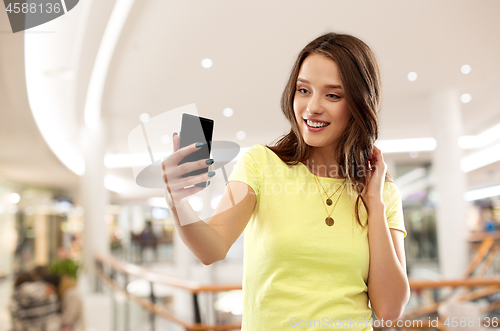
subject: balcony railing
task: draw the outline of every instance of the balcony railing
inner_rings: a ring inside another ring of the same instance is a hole
[[[187,330],[239,330],[242,326],[238,323],[228,324],[207,324],[202,322],[198,294],[203,293],[215,293],[242,289],[241,284],[229,285],[202,285],[197,282],[164,275],[140,266],[121,261],[113,257],[97,255],[96,259],[97,273],[98,277],[113,289],[123,293],[128,300],[136,303],[144,308],[151,314],[152,322],[152,327],[154,331],[154,317],[159,316]],[[428,328],[442,330],[453,330],[452,322],[447,323],[445,318],[431,320],[431,316],[438,316],[438,311],[441,305],[453,297],[453,302],[458,305],[482,298],[488,298],[488,305],[481,309],[482,315],[500,308],[500,302],[497,293],[500,289],[500,277],[483,278],[485,274],[493,262],[500,248],[500,244],[496,242],[500,236],[476,236],[469,241],[472,242],[481,241],[477,251],[470,263],[463,279],[432,281],[410,280],[410,288],[412,292],[412,298],[417,301],[425,293],[432,293],[431,297],[435,298],[434,302],[423,304],[406,312],[400,320],[401,328],[394,324],[391,328],[402,329],[419,329]],[[153,284],[159,284],[188,292],[192,297],[192,306],[194,314],[194,321],[188,321],[177,316],[158,304]],[[149,298],[140,297],[128,291],[127,287],[131,278],[146,280],[150,286]],[[499,326],[500,322],[495,324],[491,318],[491,323],[485,324],[486,318],[477,318],[477,327],[492,327]],[[382,329],[387,326],[378,326],[374,320],[373,329]],[[118,283],[117,276],[121,274],[123,281]],[[490,298],[496,294],[496,298]],[[447,292],[442,290],[447,288]],[[458,293],[459,288],[462,293]]]

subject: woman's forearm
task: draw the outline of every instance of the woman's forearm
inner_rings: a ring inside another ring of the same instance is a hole
[[[371,304],[377,318],[382,318],[392,320],[399,318],[403,311],[409,299],[410,291],[409,285],[406,273],[404,268],[396,253],[386,218],[383,201],[371,204],[369,212],[368,226],[370,257],[370,263],[368,281],[368,293]]]
[[[220,234],[209,225],[201,220],[186,200],[183,199],[170,206],[170,209],[174,223],[181,239],[193,253],[203,264],[208,265],[224,259],[227,253],[227,249]]]

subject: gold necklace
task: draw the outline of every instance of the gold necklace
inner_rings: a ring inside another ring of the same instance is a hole
[[[326,219],[325,218],[325,223],[329,226],[333,226],[334,224],[334,220],[331,216],[331,215],[337,204],[344,190],[346,181],[345,179],[342,185],[343,188],[331,212],[329,214],[327,208],[325,205],[325,209],[328,215]],[[319,184],[319,180],[316,175],[314,175],[315,179],[316,182],[318,186],[321,186],[327,197],[326,204],[331,206],[332,202],[330,198],[337,193],[340,188],[340,186],[329,198],[323,186]],[[321,196],[321,191],[320,194]]]
[[[328,195],[326,191],[323,186],[324,185],[320,185],[324,192],[327,197],[327,198],[326,202],[329,207],[330,205],[331,207],[332,203],[331,197],[337,193],[340,188],[340,187],[331,195],[328,198]],[[319,187],[318,183],[319,179],[316,175],[315,175],[314,174],[316,182]],[[344,181],[343,185],[345,183],[345,179]]]

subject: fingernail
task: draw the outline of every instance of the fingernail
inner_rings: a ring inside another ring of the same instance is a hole
[[[209,165],[214,163],[214,160],[212,159],[210,159],[206,161],[206,164]]]
[[[215,171],[212,171],[209,173],[208,174],[209,177],[213,177],[215,175]]]
[[[194,146],[198,148],[199,148],[203,146],[205,144],[202,142],[198,143]]]
[[[210,181],[208,181],[207,184],[208,187],[210,185]]]
[[[178,134],[179,133],[175,132],[174,131],[173,136],[178,135]]]

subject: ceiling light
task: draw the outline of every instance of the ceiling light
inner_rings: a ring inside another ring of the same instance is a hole
[[[201,61],[201,64],[204,69],[205,68],[211,68],[213,64],[213,61],[211,59],[207,58],[206,58]]]
[[[412,139],[405,139],[383,140],[378,141],[374,144],[384,153],[396,153],[418,151],[431,151],[435,149],[437,144],[435,138],[416,138]]]
[[[481,189],[474,190],[468,191],[464,194],[464,199],[468,201],[471,201],[483,199],[491,197],[500,196],[500,185],[496,186],[494,186]]]
[[[17,204],[20,200],[20,195],[17,193],[13,193],[9,195],[9,202],[13,204]]]
[[[433,186],[432,179],[428,177],[424,177],[416,181],[405,186],[399,188],[401,196],[403,200],[419,200],[424,199],[427,194],[428,189]]]
[[[143,122],[148,122],[150,118],[150,115],[146,113],[142,113],[140,116],[140,121]]]
[[[239,140],[243,140],[246,136],[246,133],[245,132],[240,130],[240,131],[237,132],[236,135]]]
[[[418,76],[416,72],[409,72],[407,76],[408,80],[413,81],[415,81],[416,80]]]
[[[147,166],[151,164],[151,159],[149,153],[133,153],[129,154],[107,154],[104,158],[104,163],[107,169],[114,169],[132,167]],[[168,158],[173,152],[164,152],[162,153],[153,153],[153,157],[155,160],[164,159]],[[249,147],[241,147],[239,153],[232,161],[237,161],[246,151],[250,149]]]
[[[500,143],[484,149],[480,151],[469,155],[463,158],[461,162],[461,167],[462,171],[467,172],[474,170],[495,162],[500,161]]]
[[[232,108],[225,108],[223,111],[223,115],[226,117],[231,117],[233,114],[234,113]]]
[[[426,176],[427,172],[425,168],[416,168],[405,174],[395,179],[396,183],[398,187],[402,187],[411,183]]]
[[[499,139],[500,139],[500,122],[494,126],[476,135],[472,136],[464,136],[459,138],[459,147],[466,149],[470,149],[482,147],[487,145]]]
[[[460,98],[460,99],[462,103],[469,103],[471,100],[471,95],[467,93],[466,94],[462,94]]]
[[[133,153],[129,154],[109,154],[104,157],[104,162],[105,166],[109,169],[124,168],[138,166],[146,166],[151,164],[151,159],[149,153]],[[170,156],[173,153],[169,152],[163,153],[153,153],[153,158],[156,160]]]
[[[471,66],[469,65],[464,65],[461,67],[461,71],[463,74],[467,74],[471,72]]]
[[[104,179],[104,182],[105,188],[111,191],[118,193],[126,192],[127,190],[127,182],[124,180],[118,177],[111,175],[106,175]]]

